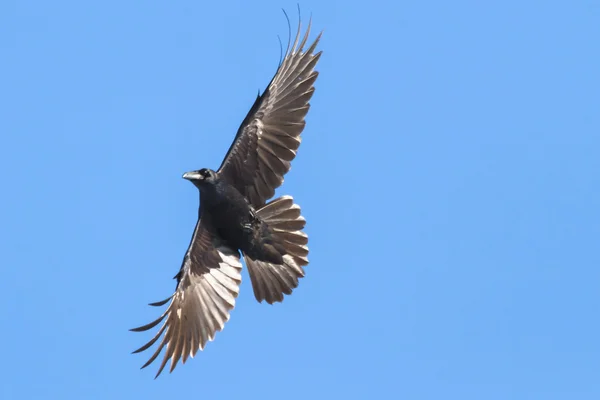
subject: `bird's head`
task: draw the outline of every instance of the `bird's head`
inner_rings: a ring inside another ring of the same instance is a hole
[[[215,184],[217,177],[216,172],[208,168],[204,168],[199,170],[187,172],[183,174],[183,178],[188,180],[192,182],[195,186],[199,187],[204,186],[207,184]]]

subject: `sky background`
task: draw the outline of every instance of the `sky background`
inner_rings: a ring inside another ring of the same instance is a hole
[[[1,399],[162,399],[167,398],[252,399],[600,399],[600,206],[600,1],[302,1],[304,19],[312,12],[315,31],[324,29],[319,75],[299,154],[279,194],[292,194],[307,217],[311,265],[295,294],[276,306],[256,303],[245,271],[238,304],[225,328],[196,358],[153,381],[158,364],[139,370],[150,354],[129,355],[153,335],[127,331],[157,317],[162,310],[145,305],[169,296],[197,217],[198,191],[180,175],[202,167],[218,167],[258,90],[265,88],[281,56],[277,34],[286,42],[288,30],[282,6],[296,25],[296,2],[101,1],[0,1],[0,246],[3,362],[0,366]]]

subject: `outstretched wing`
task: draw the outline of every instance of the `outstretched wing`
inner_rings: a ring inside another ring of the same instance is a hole
[[[242,123],[232,144],[218,172],[224,178],[244,195],[255,208],[259,208],[274,195],[274,190],[283,183],[284,175],[290,170],[290,162],[294,159],[301,140],[300,136],[305,126],[305,117],[310,107],[309,102],[314,92],[314,85],[319,73],[314,70],[322,52],[313,53],[321,36],[321,33],[308,48],[304,49],[310,32],[311,22],[301,40],[300,24],[293,45],[288,50],[276,73],[264,93],[258,97]]]
[[[170,372],[172,372],[180,359],[184,364],[189,356],[194,357],[198,350],[202,350],[207,342],[213,340],[216,332],[221,330],[229,317],[229,312],[234,308],[241,281],[241,267],[239,251],[220,243],[208,218],[201,216],[197,224],[189,247],[184,257],[182,266],[176,277],[178,281],[175,293],[169,299],[149,305],[162,306],[170,300],[168,308],[158,319],[146,325],[131,330],[137,332],[149,330],[165,320],[156,335],[145,345],[133,352],[138,353],[149,348],[162,336],[160,343],[155,352],[142,368],[151,364],[166,345],[165,353],[156,377],[160,375],[168,360],[171,360]]]

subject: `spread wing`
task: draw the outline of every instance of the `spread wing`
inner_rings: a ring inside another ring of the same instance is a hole
[[[300,25],[293,44],[286,52],[285,56],[278,69],[264,93],[258,97],[242,123],[232,144],[218,172],[224,178],[244,195],[255,208],[259,208],[274,195],[274,190],[283,183],[284,175],[290,170],[290,162],[294,159],[301,140],[300,136],[305,126],[305,117],[310,107],[309,102],[314,92],[314,85],[319,73],[314,70],[322,52],[313,53],[321,36],[321,33],[308,48],[304,50],[310,31],[310,21],[306,32],[300,41],[301,32]]]
[[[162,336],[159,346],[149,360],[141,367],[144,368],[152,363],[166,345],[165,353],[156,377],[160,375],[168,360],[171,360],[170,372],[172,372],[180,359],[184,364],[189,356],[194,357],[198,350],[202,350],[207,342],[213,340],[216,332],[221,330],[229,317],[229,312],[234,308],[241,281],[241,266],[239,252],[225,245],[218,240],[209,219],[201,216],[197,224],[189,247],[184,257],[182,266],[176,277],[178,282],[175,293],[165,300],[150,305],[161,306],[170,301],[168,308],[158,319],[146,325],[131,330],[137,332],[149,330],[165,320],[156,335],[145,345],[133,352],[138,353],[149,348]]]

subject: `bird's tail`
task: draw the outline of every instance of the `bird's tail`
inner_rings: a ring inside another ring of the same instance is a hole
[[[265,300],[270,304],[283,301],[283,294],[291,294],[293,289],[298,286],[298,279],[304,276],[303,266],[308,265],[308,236],[302,231],[306,221],[301,215],[301,209],[293,200],[292,196],[283,196],[268,203],[257,212],[257,216],[268,225],[269,229],[275,240],[281,244],[285,250],[281,265],[253,259],[244,253],[244,258],[247,265],[255,296],[259,302]]]

